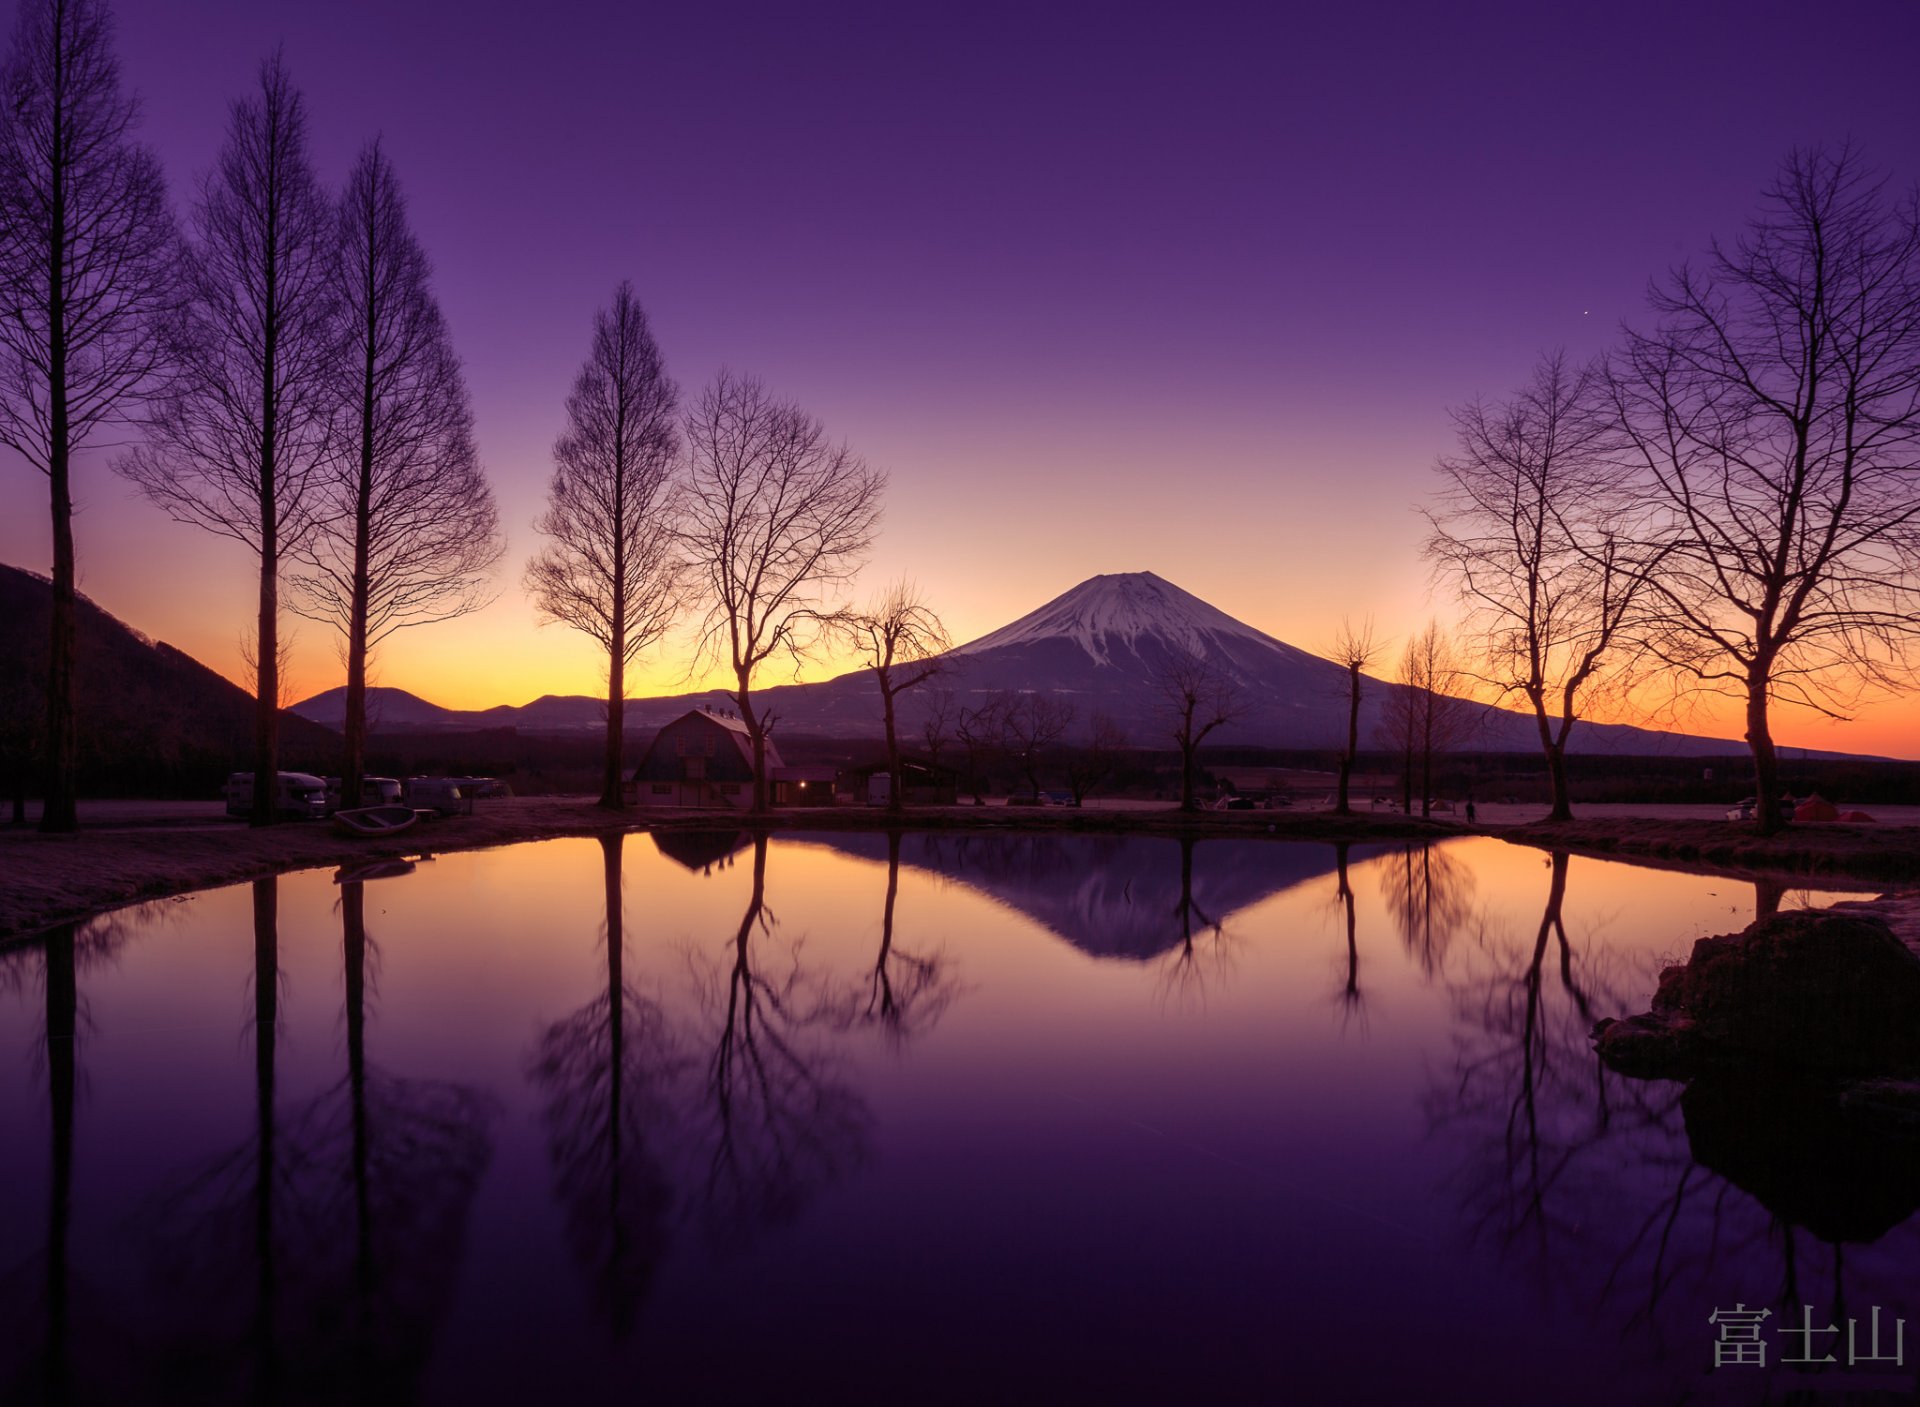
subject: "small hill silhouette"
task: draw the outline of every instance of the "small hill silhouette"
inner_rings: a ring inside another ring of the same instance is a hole
[[[82,793],[121,795],[209,795],[228,772],[250,767],[254,703],[247,692],[178,649],[142,635],[82,596],[78,601],[76,679]],[[34,752],[40,734],[51,601],[51,583],[37,574],[0,563],[0,781],[10,793],[23,781],[29,793],[38,790]],[[311,771],[335,766],[339,740],[333,731],[283,710],[281,717],[282,767]]]

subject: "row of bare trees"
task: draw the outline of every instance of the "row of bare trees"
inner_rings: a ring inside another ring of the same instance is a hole
[[[281,680],[281,584],[289,582],[292,608],[338,630],[348,674],[344,793],[358,796],[363,768],[367,661],[394,629],[457,617],[485,602],[487,573],[503,549],[493,499],[478,462],[467,392],[393,166],[377,141],[364,150],[337,200],[324,188],[308,159],[305,104],[277,55],[262,66],[256,92],[232,104],[224,147],[201,183],[184,234],[175,224],[158,161],[134,141],[136,105],[120,88],[110,14],[102,0],[27,0],[17,20],[0,87],[0,299],[0,438],[49,477],[53,548],[52,613],[47,677],[44,830],[72,830],[75,816],[75,567],[72,470],[75,453],[115,422],[140,430],[142,443],[112,466],[173,517],[246,544],[259,560],[257,618],[247,652],[257,674],[253,820],[273,819]]]
[[[631,283],[622,283],[596,319],[592,347],[567,402],[567,428],[556,443],[547,510],[536,525],[549,540],[527,567],[526,584],[544,618],[582,631],[608,653],[607,736],[600,805],[623,807],[623,723],[629,665],[691,613],[695,618],[695,666],[719,666],[734,680],[730,694],[752,742],[754,812],[768,809],[767,741],[776,719],[755,705],[756,679],[777,656],[801,661],[842,623],[837,598],[865,559],[878,526],[886,479],[800,407],[775,398],[761,382],[723,369],[691,406],[684,407]],[[926,628],[910,604],[889,623],[876,622],[871,637],[885,682]]]
[[[1531,707],[1553,785],[1553,817],[1570,815],[1563,755],[1575,724],[1601,703],[1722,694],[1740,701],[1754,770],[1757,826],[1767,832],[1782,825],[1773,710],[1783,704],[1841,719],[1872,689],[1906,683],[1920,617],[1920,194],[1897,194],[1849,148],[1793,152],[1742,236],[1676,268],[1652,287],[1653,326],[1627,329],[1618,349],[1584,366],[1550,354],[1516,396],[1455,411],[1460,451],[1438,463],[1445,489],[1430,515],[1429,555],[1466,604],[1472,675],[1483,687]]]

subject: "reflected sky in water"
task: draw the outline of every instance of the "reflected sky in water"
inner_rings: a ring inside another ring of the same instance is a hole
[[[1868,1213],[1832,1205],[1853,1169],[1783,1174],[1800,1111],[1788,1101],[1602,1075],[1586,1040],[1593,1019],[1644,1009],[1659,966],[1766,909],[1843,898],[1562,856],[1472,838],[1427,848],[1131,838],[866,834],[761,840],[742,834],[553,841],[429,860],[402,875],[356,881],[312,871],[121,912],[0,958],[0,1314],[0,1400],[551,1401],[570,1391],[680,1401],[1750,1401],[1805,1385],[1794,1369],[1710,1372],[1714,1307],[1812,1302],[1817,1313],[1920,1312],[1908,1178],[1871,1148],[1844,1151],[1881,1169]],[[1912,1371],[1829,1377],[1820,1387],[1915,1387]]]

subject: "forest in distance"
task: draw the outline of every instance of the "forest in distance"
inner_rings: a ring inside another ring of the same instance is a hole
[[[1592,718],[1677,717],[1703,693],[1739,701],[1759,831],[1788,823],[1776,800],[1790,789],[1773,729],[1782,707],[1842,718],[1871,696],[1909,693],[1920,598],[1920,201],[1849,144],[1790,151],[1743,229],[1652,280],[1647,319],[1590,362],[1549,351],[1513,395],[1455,406],[1456,449],[1436,463],[1425,550],[1450,619],[1417,624],[1346,620],[1324,652],[1349,680],[1349,727],[1331,762],[1337,811],[1347,812],[1365,753],[1389,754],[1404,807],[1426,806],[1465,750],[1464,701],[1500,702],[1534,719],[1550,820],[1572,816],[1571,738]],[[355,796],[369,767],[369,662],[401,632],[468,615],[500,593],[506,542],[476,441],[471,397],[393,155],[371,139],[336,186],[317,171],[307,145],[307,102],[284,52],[266,57],[181,217],[121,83],[105,0],[32,0],[22,7],[4,66],[10,102],[0,116],[0,289],[18,314],[0,324],[0,440],[46,476],[52,563],[45,657],[11,674],[5,731],[14,773],[40,777],[42,830],[73,830],[82,773],[81,703],[93,689],[78,642],[75,454],[117,442],[110,468],[171,518],[246,545],[260,568],[249,641],[255,824],[272,821],[272,777],[302,746],[285,737],[282,614],[300,614],[337,634],[347,684],[341,743],[327,768]],[[896,807],[904,794],[901,704],[935,689],[954,647],[935,604],[904,580],[857,600],[858,579],[878,536],[888,477],[801,405],[732,369],[683,396],[631,279],[597,311],[553,451],[546,506],[516,583],[544,620],[584,633],[604,658],[608,705],[596,785],[601,806],[623,808],[629,673],[648,652],[678,649],[690,675],[717,678],[751,742],[754,813],[769,810],[767,677],[775,668],[840,651],[871,672]],[[957,703],[948,729],[1038,785],[1042,751],[1059,771],[1145,749],[1176,754],[1179,804],[1199,805],[1202,748],[1247,707],[1232,657],[1198,640],[1147,661],[1162,723],[1149,739],[1038,691]],[[1386,687],[1387,722],[1370,737],[1359,730],[1362,691]]]

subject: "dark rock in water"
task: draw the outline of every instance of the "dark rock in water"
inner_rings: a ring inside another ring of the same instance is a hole
[[[1692,1154],[1696,1161],[1748,1192],[1776,1216],[1830,1242],[1870,1243],[1920,1210],[1920,1140],[1912,1131],[1874,1118],[1862,1119],[1833,1081],[1804,1078],[1767,1079],[1714,1073],[1692,1081],[1681,1099]],[[1920,1109],[1920,1086],[1903,1085],[1904,1097]],[[1884,1082],[1862,1082],[1856,1089]]]
[[[1683,1079],[1692,1073],[1694,1062],[1693,1023],[1682,1017],[1671,1018],[1655,1013],[1604,1021],[1595,1028],[1596,1050],[1609,1067],[1632,1077],[1650,1079]]]
[[[1859,912],[1800,911],[1773,916],[1738,934],[1698,940],[1687,965],[1664,970],[1649,1013],[1596,1032],[1599,1054],[1622,1073],[1643,1077],[1685,1078],[1696,1067],[1730,1064],[1839,1076],[1920,1074],[1920,961],[1880,918]]]

